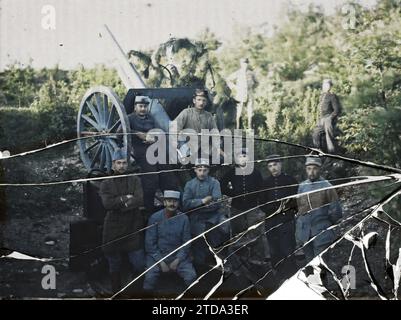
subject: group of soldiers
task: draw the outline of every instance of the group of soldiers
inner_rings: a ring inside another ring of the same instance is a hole
[[[236,256],[250,264],[267,265],[267,243],[270,254],[270,265],[277,270],[295,270],[296,264],[293,254],[297,246],[316,238],[303,248],[307,262],[327,247],[334,239],[333,231],[326,229],[341,219],[342,211],[338,196],[332,185],[321,176],[322,159],[313,156],[307,157],[305,164],[307,180],[299,184],[295,178],[282,171],[282,156],[274,154],[267,158],[269,177],[263,180],[261,171],[255,167],[250,175],[245,169],[250,158],[247,149],[243,148],[235,154],[235,165],[219,180],[212,176],[209,158],[198,156],[194,166],[194,176],[186,182],[183,189],[179,188],[176,181],[167,177],[163,183],[158,183],[160,176],[157,172],[160,168],[147,162],[145,154],[148,146],[156,141],[146,133],[155,127],[155,123],[148,111],[149,100],[145,97],[137,97],[134,106],[134,112],[129,116],[131,131],[135,133],[133,141],[134,157],[144,174],[140,178],[136,175],[127,175],[129,165],[125,155],[119,148],[112,156],[113,178],[102,181],[99,193],[107,213],[104,221],[103,234],[103,250],[108,263],[113,293],[121,289],[121,274],[122,256],[127,255],[134,272],[138,273],[146,270],[142,288],[147,291],[156,291],[161,273],[176,272],[188,286],[196,280],[198,271],[216,261],[216,256],[226,257],[236,249]],[[207,90],[196,89],[193,99],[193,106],[182,111],[177,118],[179,131],[189,127],[200,133],[201,129],[217,128],[213,115],[205,110],[207,103]],[[154,204],[155,193],[158,188],[163,191],[163,208],[156,208]],[[231,263],[233,269],[239,264]],[[230,263],[225,265],[230,272]]]

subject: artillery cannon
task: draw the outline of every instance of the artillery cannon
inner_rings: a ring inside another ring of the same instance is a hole
[[[122,102],[113,89],[103,86],[92,87],[85,93],[80,105],[77,120],[77,130],[78,142],[81,158],[88,171],[96,170],[111,172],[111,156],[116,148],[123,148],[128,161],[131,153],[131,143],[130,128],[127,115],[133,111],[133,104],[136,96],[141,95],[147,96],[152,100],[148,110],[155,120],[156,126],[166,132],[168,131],[170,120],[175,118],[184,108],[191,104],[194,91],[194,88],[187,87],[183,88],[146,88],[145,84],[136,69],[130,62],[108,27],[105,24],[102,34],[102,38],[106,39],[117,60],[117,72],[128,91]]]

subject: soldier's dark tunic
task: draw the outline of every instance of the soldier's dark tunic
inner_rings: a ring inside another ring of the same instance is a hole
[[[314,146],[321,149],[321,135],[324,133],[326,136],[326,141],[327,147],[329,152],[335,152],[335,146],[334,129],[336,122],[337,118],[341,111],[341,106],[337,96],[331,92],[327,92],[321,94],[319,107],[320,111],[320,118],[316,127],[313,133],[313,140]]]
[[[261,194],[255,191],[262,189],[263,180],[259,171],[255,167],[252,173],[248,175],[240,174],[236,174],[236,168],[232,168],[223,178],[221,182],[223,194],[233,197],[231,204],[231,216],[236,216],[258,205]],[[249,241],[257,238],[257,240],[247,247],[249,249],[250,258],[262,260],[265,258],[265,238],[264,236],[265,228],[264,223],[257,228],[248,232],[247,237],[243,237],[245,241]],[[264,214],[260,209],[256,208],[232,220],[231,219],[231,224],[233,235],[236,235],[244,231],[250,227],[264,220]]]
[[[131,177],[124,177],[104,180],[101,184],[99,193],[103,204],[107,212],[104,222],[103,235],[103,244],[132,233],[146,226],[146,222],[142,212],[139,208],[143,206],[143,193],[141,183],[138,177],[133,176]],[[103,248],[104,253],[112,255],[121,252],[128,252],[143,249],[143,231],[131,236],[127,237],[122,240],[116,241],[106,245]],[[129,194],[133,196],[133,202],[131,206],[125,207],[121,197]]]
[[[159,184],[159,178],[157,174],[149,174],[141,176],[141,178],[144,194],[144,203],[147,213],[148,217],[154,213],[154,196]],[[133,134],[132,139],[133,151],[134,157],[141,169],[141,172],[158,172],[158,166],[154,164],[149,164],[146,158],[146,152],[149,145],[143,142],[137,135]],[[135,113],[133,113],[128,116],[131,130],[133,133],[138,132],[146,133],[151,130],[155,128],[155,123],[153,118],[149,113],[144,117],[140,117]]]
[[[266,219],[266,229],[271,231],[266,232],[269,245],[272,265],[276,264],[282,259],[294,252],[296,246],[295,235],[295,225],[296,199],[292,199],[285,207],[285,214],[281,213],[278,214]],[[264,189],[269,189],[264,192],[263,203],[273,202],[262,207],[262,210],[269,216],[276,212],[280,207],[280,201],[272,202],[273,201],[296,194],[297,194],[298,183],[293,177],[282,172],[278,177],[271,176],[266,179],[264,183]],[[293,265],[293,260],[291,258],[286,265]],[[278,227],[271,230],[270,229],[274,227]]]

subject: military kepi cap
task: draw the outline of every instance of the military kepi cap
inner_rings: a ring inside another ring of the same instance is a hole
[[[175,199],[179,200],[180,198],[180,193],[179,191],[169,190],[165,190],[164,193],[164,199]]]
[[[136,95],[134,104],[150,104],[150,99],[146,96],[137,96]]]
[[[325,79],[324,78],[323,83],[327,83],[331,85],[333,85],[333,83],[331,79]]]
[[[249,153],[249,149],[244,147],[245,148],[241,148],[237,150],[236,151],[236,155],[247,155]]]
[[[317,157],[307,157],[306,159],[305,166],[311,165],[315,165],[321,167],[322,165],[321,159]]]
[[[122,149],[119,149],[115,150],[112,156],[112,161],[120,160],[125,159],[126,159],[126,158],[125,154]]]
[[[267,160],[266,162],[267,164],[273,162],[281,162],[281,156],[277,154],[271,154],[273,155],[269,155],[266,159]]]
[[[208,91],[204,89],[195,89],[195,91],[193,97],[200,96],[204,96],[202,97],[208,98]]]
[[[196,159],[195,162],[195,167],[209,167],[210,165],[209,166],[209,161],[208,159],[200,158],[201,159]]]

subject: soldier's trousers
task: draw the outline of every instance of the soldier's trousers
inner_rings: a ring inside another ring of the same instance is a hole
[[[182,261],[178,264],[176,272],[184,281],[188,287],[196,278],[196,273],[194,268],[190,260],[186,259],[186,260]],[[155,287],[160,276],[162,272],[159,266],[160,265],[156,265],[146,272],[143,287],[146,290],[153,290]],[[148,259],[147,265],[149,267],[155,263],[153,259]]]
[[[322,149],[321,140],[321,135],[324,134],[326,139],[327,149],[328,152],[334,152],[335,150],[334,126],[332,118],[330,116],[326,116],[321,118],[313,132],[313,141],[314,147],[321,149]]]
[[[250,211],[235,218],[234,217],[247,210],[246,209],[242,210],[232,207],[231,210],[231,217],[234,218],[231,220],[232,236],[237,235],[245,231],[250,227],[260,223],[260,224],[257,228],[247,231],[247,232],[240,244],[246,244],[245,248],[248,250],[241,250],[241,255],[245,254],[249,254],[249,259],[264,260],[266,251],[266,244],[267,244],[265,232],[265,224],[264,220],[265,216],[265,213],[259,209],[255,209]]]
[[[132,267],[134,272],[142,272],[145,265],[145,259],[144,250],[140,249],[139,250],[131,251],[127,253],[129,261]],[[105,254],[105,257],[108,262],[109,268],[109,272],[112,273],[119,272],[121,271],[122,259],[122,254],[120,253],[117,253],[113,254]]]
[[[155,194],[159,185],[158,167],[155,165],[149,164],[146,158],[146,149],[141,150],[141,152],[135,152],[135,160],[140,167],[143,173],[155,172],[156,173],[147,174],[140,176],[141,180],[143,189],[144,199],[144,204],[148,217],[155,212],[154,201]]]
[[[270,250],[271,264],[273,268],[277,271],[276,277],[278,281],[286,279],[292,275],[297,269],[296,258],[294,254],[296,249],[295,230],[295,219],[285,220],[280,216],[276,216],[269,219],[267,229],[267,238]],[[277,228],[272,229],[273,227]]]
[[[208,213],[198,212],[194,211],[190,217],[191,233],[193,237],[197,236],[202,233],[206,231],[225,220],[224,214],[220,212],[206,212]],[[228,222],[227,222],[205,234],[208,243],[212,248],[217,247],[229,238],[229,232],[230,226]],[[195,263],[202,264],[206,263],[206,259],[210,251],[204,239],[201,238],[196,240],[192,244],[192,250],[194,257]]]

